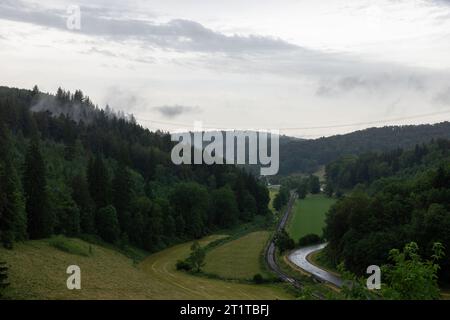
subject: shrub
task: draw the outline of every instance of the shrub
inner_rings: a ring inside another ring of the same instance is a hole
[[[75,241],[70,239],[63,236],[57,236],[50,239],[49,244],[51,246],[67,253],[83,256],[89,256],[89,248],[83,246]]]
[[[285,252],[286,250],[290,250],[294,248],[295,247],[295,243],[293,239],[289,236],[285,230],[283,229],[275,235],[275,244],[281,253]]]
[[[255,274],[253,277],[253,282],[257,284],[260,284],[264,282],[264,279],[262,275],[258,273],[259,274]]]
[[[178,270],[191,271],[192,269],[192,265],[188,262],[184,260],[178,260],[176,264],[176,269]]]
[[[321,241],[321,237],[315,234],[307,234],[299,239],[298,244],[298,246],[306,246],[320,243]]]

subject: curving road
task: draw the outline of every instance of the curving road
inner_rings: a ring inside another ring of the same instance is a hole
[[[308,255],[323,248],[328,244],[324,243],[322,244],[310,246],[298,249],[292,252],[288,257],[289,260],[300,268],[311,274],[315,278],[320,281],[330,283],[338,287],[342,287],[343,281],[337,276],[310,263],[307,259]],[[275,249],[276,249],[273,237],[267,248],[265,256],[267,264],[272,272],[274,272],[282,281],[287,282],[298,288],[302,288],[301,283],[296,279],[288,275],[281,270],[276,261]],[[286,210],[277,227],[277,232],[282,230],[285,226],[287,222],[293,206],[297,198],[296,192],[292,192]],[[319,295],[315,295],[320,299],[323,298]]]
[[[311,274],[312,276],[321,281],[330,283],[340,288],[343,283],[342,279],[335,275],[310,263],[307,258],[310,254],[314,252],[322,249],[326,247],[327,243],[323,243],[321,244],[313,245],[301,248],[296,250],[289,254],[288,259],[297,266],[302,269]]]

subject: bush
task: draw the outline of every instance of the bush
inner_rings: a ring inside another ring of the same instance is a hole
[[[320,243],[321,241],[321,237],[315,234],[307,234],[299,239],[298,244],[298,246],[306,246]]]
[[[184,260],[178,260],[176,264],[176,269],[178,270],[191,271],[192,269],[192,265],[188,262]]]
[[[295,248],[295,244],[294,240],[290,237],[284,229],[282,230],[276,234],[274,239],[275,245],[279,250],[280,254],[288,250],[294,249]]]
[[[81,245],[75,241],[70,239],[63,236],[57,236],[50,239],[49,244],[51,246],[67,253],[83,256],[89,256],[89,248]]]
[[[264,281],[264,279],[262,275],[258,273],[259,274],[255,274],[253,277],[253,282],[257,284],[262,284]]]

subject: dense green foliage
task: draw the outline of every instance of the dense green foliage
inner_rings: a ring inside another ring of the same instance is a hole
[[[316,234],[312,233],[314,234],[308,234],[302,237],[298,240],[298,245],[299,247],[317,244],[321,242],[322,240],[320,236]]]
[[[337,202],[328,212],[324,234],[328,241],[327,254],[336,264],[342,261],[349,270],[358,274],[363,274],[366,267],[373,264],[382,265],[388,261],[388,253],[393,248],[398,248],[415,241],[420,248],[420,255],[431,256],[434,242],[438,242],[444,244],[446,257],[441,264],[442,268],[439,273],[440,280],[450,282],[450,201],[450,179],[449,142],[441,140],[425,146],[417,147],[412,151],[398,151],[396,156],[391,159],[392,153],[375,155],[370,158],[362,156],[353,163],[363,164],[369,162],[371,168],[381,167],[386,169],[385,177],[374,181],[368,177],[366,181],[356,179],[351,182],[344,178],[328,178],[329,181],[350,187],[352,183],[365,182],[368,187],[358,184],[352,192]],[[355,164],[341,167],[341,177],[349,176],[344,172],[354,172]],[[388,162],[397,163],[398,170],[389,171]],[[330,165],[329,168],[338,167],[342,164],[342,160]],[[418,153],[423,156],[415,158]]]
[[[383,266],[382,273],[386,282],[382,292],[383,296],[388,299],[420,300],[427,299],[440,299],[440,292],[437,280],[438,276],[437,273],[440,268],[438,263],[440,259],[444,257],[442,244],[438,243],[434,243],[432,247],[433,254],[431,260],[423,261],[419,254],[419,249],[415,241],[405,245],[403,252],[397,249],[392,249],[389,254],[390,260],[395,264]]]
[[[279,211],[288,203],[290,195],[289,189],[286,186],[282,185],[279,190],[274,199],[273,203],[273,207],[278,211]]]
[[[205,248],[201,247],[198,241],[194,241],[191,246],[190,251],[191,249],[190,255],[186,259],[182,260],[178,260],[176,264],[176,269],[179,270],[189,271],[200,272],[205,265],[206,252]]]
[[[369,184],[380,178],[395,175],[411,175],[430,166],[435,166],[444,160],[450,161],[450,140],[439,139],[428,144],[418,145],[412,150],[397,149],[386,153],[369,153],[358,156],[347,156],[331,163],[326,166],[326,170],[327,186],[331,186],[332,190],[346,189],[353,188],[357,183],[365,184]]]
[[[189,257],[188,258],[189,263],[191,264],[195,272],[200,272],[202,267],[206,264],[204,262],[206,254],[204,249],[200,245],[197,241],[194,241],[191,247],[191,252]]]
[[[280,253],[282,253],[288,250],[294,249],[295,247],[295,242],[283,228],[282,230],[276,233],[274,237],[274,242]]]
[[[368,290],[366,286],[366,279],[358,276],[346,270],[341,263],[338,268],[344,281],[342,292],[347,299],[374,299],[409,300],[433,300],[440,299],[440,290],[437,281],[438,277],[437,273],[440,268],[439,264],[439,260],[444,257],[442,244],[438,243],[434,243],[432,249],[433,253],[429,260],[423,260],[419,253],[419,246],[414,242],[410,242],[404,246],[404,250],[392,249],[389,253],[389,258],[391,263],[381,266],[381,290]]]
[[[21,186],[19,177],[16,169],[13,164],[13,157],[11,147],[11,141],[8,133],[4,126],[0,123],[0,240],[5,248],[11,248],[14,240],[22,240],[26,238],[26,228],[25,203],[21,191]]]
[[[313,194],[321,193],[320,192],[320,182],[318,177],[314,175],[310,175],[308,181],[309,187],[309,191]]]
[[[250,221],[256,216],[267,216],[269,196],[267,188],[252,175],[231,165],[174,165],[170,160],[170,154],[173,144],[168,133],[150,131],[136,124],[132,116],[112,112],[109,108],[99,109],[79,90],[72,94],[59,88],[55,96],[42,93],[36,88],[32,91],[0,87],[0,239],[5,247],[11,248],[14,241],[48,237],[55,233],[73,236],[88,234],[101,237],[105,241],[121,245],[131,244],[152,251],[180,241],[198,238],[219,228],[231,227],[242,221]]]

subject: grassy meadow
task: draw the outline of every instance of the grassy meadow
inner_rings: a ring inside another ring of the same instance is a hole
[[[328,210],[335,200],[327,197],[325,195],[319,194],[317,195],[309,195],[304,199],[298,199],[294,205],[293,211],[289,223],[288,221],[287,231],[292,238],[297,241],[302,237],[308,234],[314,233],[320,236],[322,235],[322,230],[325,224],[325,215]]]
[[[231,279],[252,279],[254,275],[258,273],[263,275],[265,272],[262,262],[262,257],[264,253],[265,246],[270,236],[270,231],[256,231],[248,234],[235,240],[226,243],[213,249],[207,253],[206,260],[206,264],[204,268],[204,272],[216,275],[222,278]]]

